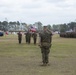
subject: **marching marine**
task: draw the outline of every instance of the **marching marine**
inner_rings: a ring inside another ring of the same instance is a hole
[[[37,37],[37,33],[35,31],[32,35],[34,42],[35,46],[36,45]]]
[[[22,41],[22,34],[19,30],[18,35],[18,39],[20,45]]]

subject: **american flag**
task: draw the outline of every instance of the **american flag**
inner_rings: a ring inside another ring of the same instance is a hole
[[[30,31],[35,32],[36,32],[36,28],[32,26],[30,27]]]

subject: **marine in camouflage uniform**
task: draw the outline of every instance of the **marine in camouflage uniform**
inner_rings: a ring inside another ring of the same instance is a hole
[[[26,34],[26,43],[30,44],[31,38],[31,34],[29,30]]]
[[[18,39],[20,45],[22,41],[22,35],[20,31],[18,33]]]
[[[32,35],[34,42],[34,44],[36,44],[37,38],[37,33],[35,31]]]
[[[39,44],[41,49],[42,57],[42,59],[43,65],[47,65],[49,62],[49,58],[48,58],[51,46],[52,34],[52,32],[47,29],[47,26],[44,26],[43,31],[44,32],[40,33],[40,44]]]

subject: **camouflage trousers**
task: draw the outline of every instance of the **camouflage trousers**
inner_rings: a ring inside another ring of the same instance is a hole
[[[47,48],[42,47],[41,50],[42,56],[42,60],[43,64],[45,64],[49,63],[49,54],[50,50],[51,49]]]

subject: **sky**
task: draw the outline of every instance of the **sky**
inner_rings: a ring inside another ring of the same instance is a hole
[[[5,21],[3,20],[12,21],[17,21],[24,22],[28,24],[35,24],[33,23],[38,22],[40,21],[43,25],[54,24],[59,24],[68,23],[74,21],[76,21],[76,0],[0,0],[0,21]]]

